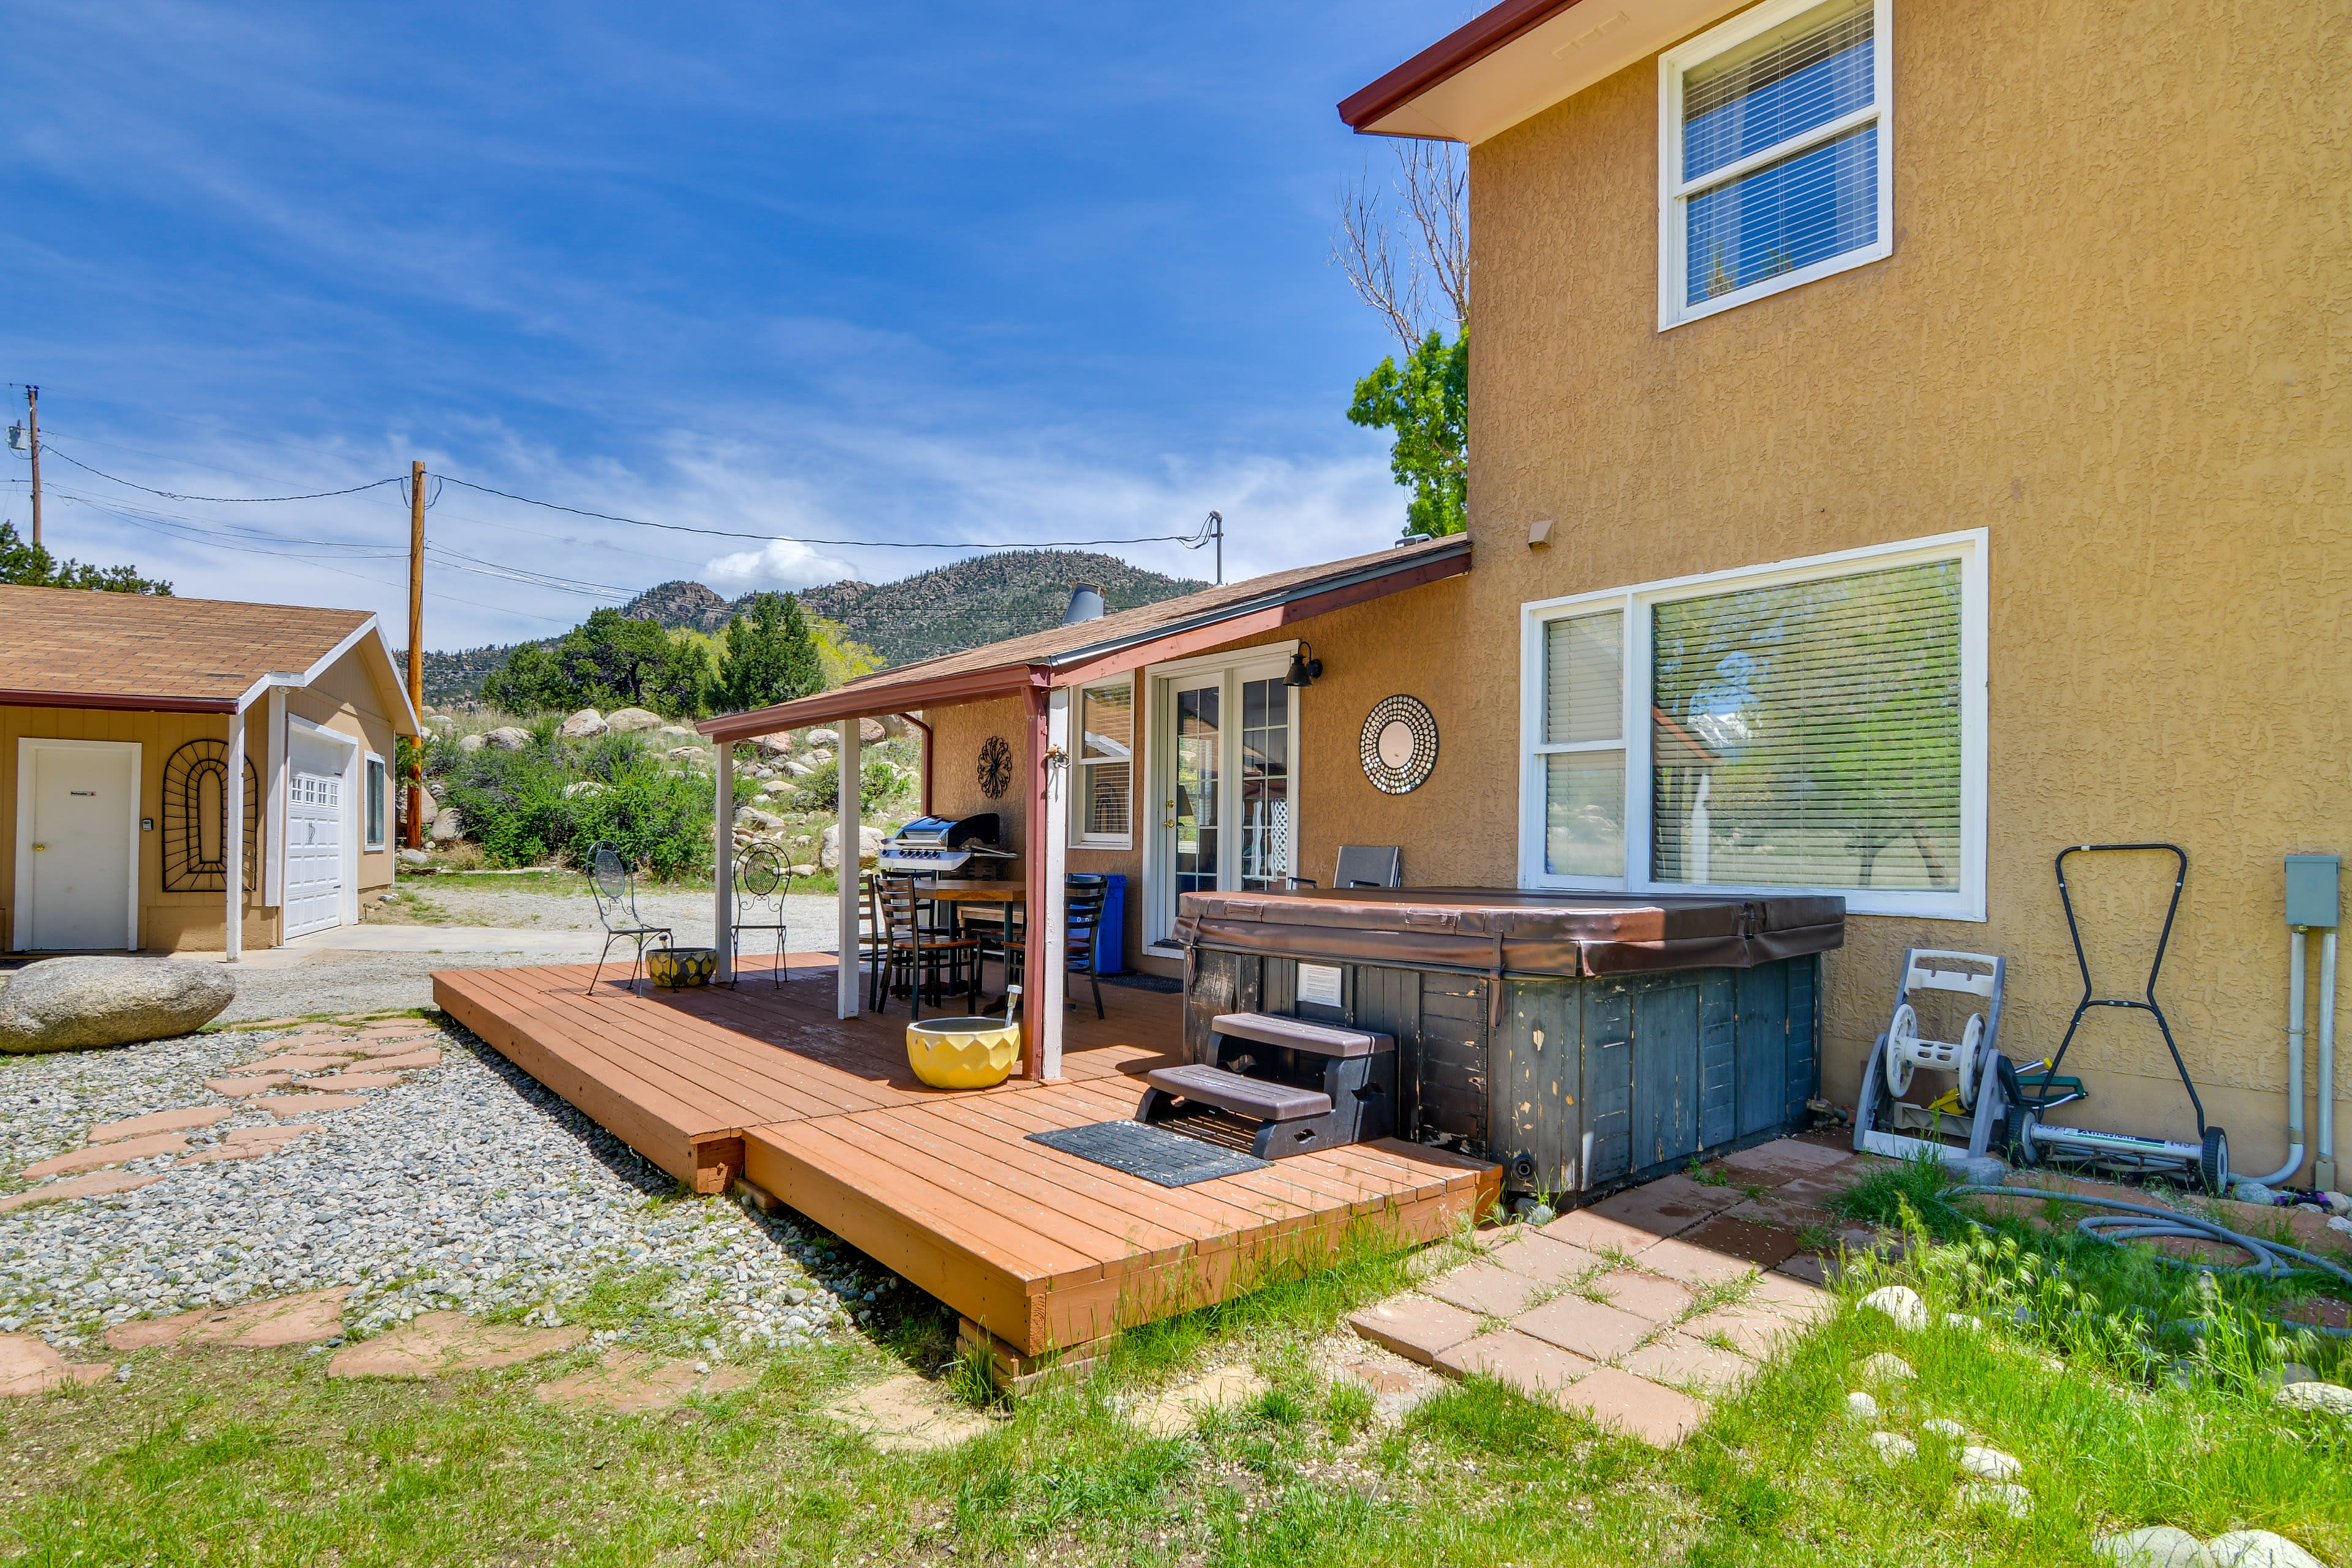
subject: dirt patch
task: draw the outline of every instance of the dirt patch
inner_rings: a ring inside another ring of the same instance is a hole
[[[202,1310],[162,1319],[121,1323],[108,1330],[104,1337],[110,1349],[128,1351],[175,1343],[226,1342],[241,1348],[260,1349],[323,1342],[342,1336],[341,1306],[351,1287],[336,1287],[215,1310]]]
[[[819,1408],[816,1413],[858,1429],[875,1447],[886,1452],[925,1452],[957,1446],[988,1429],[989,1421],[958,1402],[940,1385],[908,1373],[864,1388]]]
[[[35,1335],[0,1334],[0,1395],[19,1396],[43,1393],[71,1384],[94,1383],[113,1371],[111,1363],[67,1363],[55,1349]]]

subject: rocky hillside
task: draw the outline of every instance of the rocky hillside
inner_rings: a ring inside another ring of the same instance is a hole
[[[1094,552],[1054,551],[1003,553],[972,558],[880,585],[845,580],[802,592],[797,597],[814,615],[844,626],[850,639],[872,648],[892,666],[946,654],[1058,625],[1074,583],[1086,581],[1102,587],[1110,610],[1131,608],[1200,590],[1206,583],[1171,578]],[[621,608],[625,616],[654,620],[667,627],[718,634],[751,595],[730,601],[700,583],[675,579],[649,589]],[[429,705],[463,704],[478,697],[484,680],[521,644],[425,655],[425,696]]]
[[[1037,551],[974,557],[882,585],[844,582],[806,591],[799,597],[814,613],[843,624],[853,638],[877,650],[892,666],[942,655],[1059,625],[1074,582],[1092,582],[1102,588],[1110,610],[1128,609],[1195,592],[1209,585],[1203,582],[1171,578],[1105,554],[1073,551]]]

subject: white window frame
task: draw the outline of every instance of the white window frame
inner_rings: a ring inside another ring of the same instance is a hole
[[[1770,0],[1661,56],[1659,161],[1660,199],[1659,331],[1663,331],[1891,256],[1894,245],[1891,34],[1892,0],[1874,0],[1874,103],[1687,182],[1682,179],[1683,76],[1691,68],[1822,4],[1823,0]],[[1686,212],[1688,200],[1758,167],[1874,121],[1877,125],[1878,205],[1876,242],[1713,298],[1686,304]]]
[[[1068,845],[1076,849],[1129,850],[1133,848],[1139,769],[1143,749],[1139,743],[1140,708],[1136,700],[1136,680],[1131,673],[1118,679],[1078,688],[1074,729],[1077,731],[1071,762],[1078,773],[1071,800]],[[1087,697],[1090,694],[1125,689],[1129,693],[1130,733],[1128,759],[1128,832],[1120,834],[1090,833],[1086,826],[1087,805],[1094,798],[1088,771],[1097,767],[1120,765],[1119,758],[1087,759],[1085,754],[1084,727]]]
[[[1979,921],[1985,921],[1988,788],[1988,531],[1979,529],[1523,604],[1520,743],[1519,886],[1535,889],[1666,894],[1827,894],[1844,898],[1848,912]],[[1945,559],[1960,563],[1961,721],[1960,866],[1958,889],[1950,892],[1657,881],[1649,875],[1651,840],[1652,609],[1659,603]],[[1545,868],[1546,755],[1550,752],[1608,749],[1608,744],[1560,746],[1545,744],[1545,627],[1553,620],[1612,608],[1623,610],[1626,875],[1619,877],[1564,876]]]
[[[361,831],[363,850],[381,851],[388,845],[393,816],[390,766],[387,759],[370,751],[364,752],[361,772],[362,801]],[[368,830],[372,821],[382,832],[371,837]],[[375,788],[369,787],[370,779],[375,780]]]

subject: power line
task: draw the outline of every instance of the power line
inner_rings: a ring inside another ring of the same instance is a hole
[[[644,527],[711,536],[838,547],[958,550],[998,550],[1066,548],[1150,542],[1182,542],[1193,536],[1171,534],[1127,538],[1001,542],[886,541],[790,536],[659,522],[584,510],[493,489],[446,475],[436,476],[447,483],[505,499],[587,518]]]
[[[405,476],[394,476],[346,489],[295,495],[261,497],[212,497],[172,492],[139,484],[97,469],[44,442],[43,447],[55,456],[101,479],[165,499],[209,503],[279,503],[343,496],[405,481]]]

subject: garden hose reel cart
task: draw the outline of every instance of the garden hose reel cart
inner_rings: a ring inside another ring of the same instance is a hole
[[[1854,1149],[1901,1159],[1931,1155],[1955,1163],[1987,1155],[1993,1148],[1993,1131],[2018,1093],[2016,1076],[1996,1047],[2005,989],[2005,962],[2000,956],[1916,947],[1906,951],[1896,1001],[1887,1026],[1877,1037],[1865,1068],[1864,1086],[1856,1109]],[[1970,1010],[1953,1040],[1939,1040],[1922,1035],[1919,1010],[1934,994],[1979,1001],[1983,1008]],[[1902,1100],[1920,1070],[1953,1074],[1957,1083],[1925,1107]],[[1938,1132],[1966,1131],[1966,1149],[1906,1134],[1917,1131]]]

